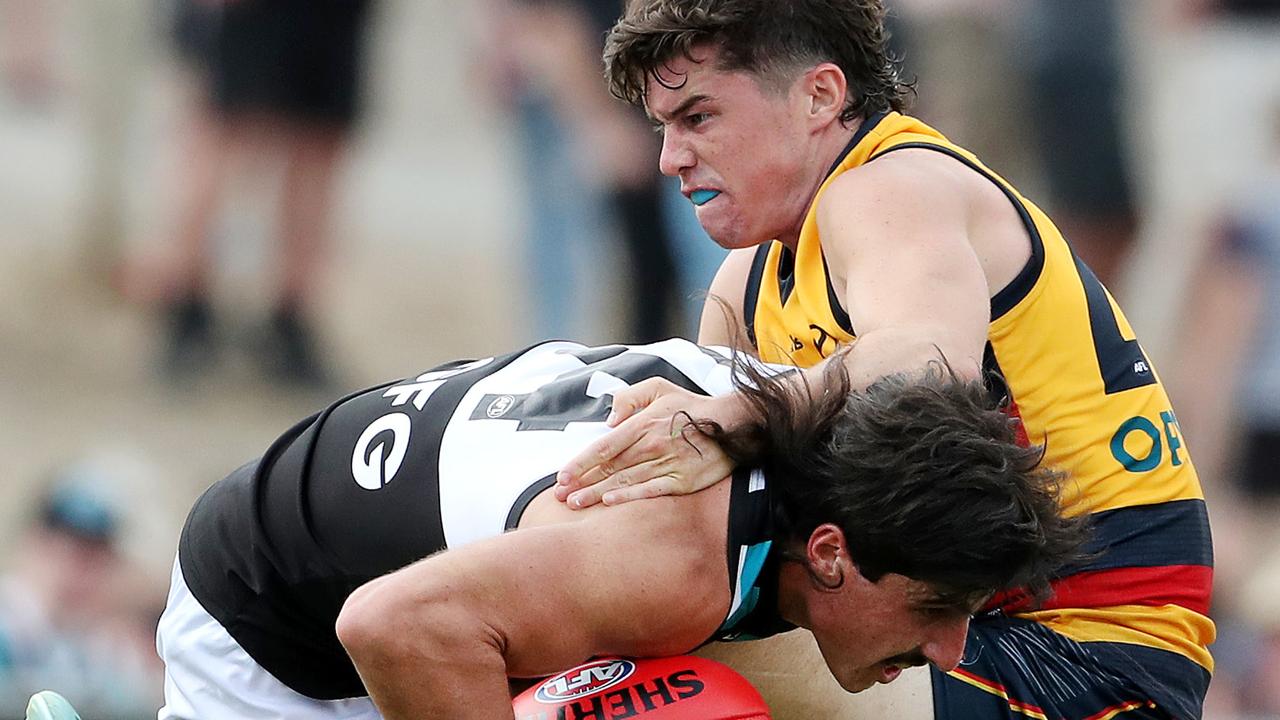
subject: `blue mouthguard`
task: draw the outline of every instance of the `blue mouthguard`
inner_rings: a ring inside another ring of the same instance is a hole
[[[715,190],[704,190],[696,190],[691,193],[691,201],[697,206],[703,205],[710,201],[719,195],[721,191]]]

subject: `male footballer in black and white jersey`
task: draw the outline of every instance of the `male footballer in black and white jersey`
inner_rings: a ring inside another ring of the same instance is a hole
[[[717,350],[675,340],[652,345],[591,347],[555,341],[505,356],[452,365],[347,396],[283,433],[261,456],[211,487],[192,509],[180,542],[171,593],[157,641],[166,665],[166,705],[159,718],[511,718],[508,679],[553,674],[599,654],[644,657],[683,653],[714,640],[750,639],[801,626],[814,633],[833,676],[850,692],[895,679],[902,667],[930,662],[947,669],[959,661],[970,614],[990,593],[1013,587],[1040,587],[1077,545],[1075,527],[1060,516],[1053,476],[1037,467],[1037,450],[1017,447],[1010,424],[979,382],[962,382],[938,366],[924,376],[889,378],[861,392],[800,399],[796,382]],[[604,433],[613,391],[641,382],[668,382],[708,395],[745,387],[763,420],[762,430],[740,442],[710,426],[675,428],[697,443],[709,434],[728,448],[745,447],[733,480],[693,495],[572,512],[546,491],[563,462]]]

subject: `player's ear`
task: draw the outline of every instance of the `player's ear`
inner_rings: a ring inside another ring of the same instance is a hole
[[[815,128],[820,128],[838,120],[845,107],[848,89],[847,80],[842,70],[834,63],[824,62],[810,69],[804,76],[804,86],[809,104],[808,109],[809,116]]]
[[[852,565],[843,531],[835,524],[826,523],[816,527],[810,536],[806,545],[806,558],[811,576],[818,585],[827,590],[838,590],[844,583],[846,574]]]

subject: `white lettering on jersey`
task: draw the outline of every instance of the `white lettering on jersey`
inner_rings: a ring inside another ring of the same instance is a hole
[[[571,408],[601,405],[590,402],[612,395],[645,378],[624,376],[610,369],[609,360],[589,372],[588,377],[561,384],[560,392],[577,392],[582,400],[566,394],[545,407],[556,407],[563,421],[556,429],[520,429],[523,418],[505,398],[521,399],[545,391],[547,386],[588,367],[580,356],[589,356],[595,349],[569,342],[553,342],[536,346],[500,370],[480,380],[467,392],[449,422],[441,442],[438,470],[441,518],[447,545],[453,549],[503,532],[511,507],[532,484],[555,473],[588,444],[608,432],[602,411],[575,420]],[[620,354],[612,357],[649,357],[667,363],[707,392],[718,395],[733,390],[727,351],[707,353],[686,340],[670,340],[647,346],[614,347]]]
[[[400,468],[406,454],[412,426],[411,418],[403,412],[392,412],[373,421],[360,435],[352,454],[351,469],[353,478],[360,487],[369,490],[379,490],[391,481]],[[394,386],[383,392],[383,397],[391,398],[391,407],[400,407],[411,402],[417,410],[422,411],[430,397],[449,378],[492,362],[493,358],[485,358],[442,370],[424,373],[416,378],[414,382]],[[384,441],[370,447],[374,440],[383,437],[385,433],[390,433],[390,448]]]
[[[600,398],[607,394],[613,394],[630,386],[623,380],[607,373],[598,371],[593,373],[588,382],[586,390],[587,395],[594,398]]]
[[[361,487],[368,490],[379,490],[393,479],[406,454],[412,423],[408,415],[398,412],[385,415],[377,419],[364,430],[357,442],[352,458],[351,470],[355,482]],[[386,447],[386,441],[379,442],[371,448],[371,442],[389,432],[391,436],[390,448]]]

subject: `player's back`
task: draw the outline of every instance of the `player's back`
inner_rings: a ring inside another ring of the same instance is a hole
[[[179,560],[184,580],[197,600],[259,664],[296,691],[320,699],[360,696],[364,690],[332,628],[343,603],[356,587],[426,556],[515,529],[529,503],[552,484],[555,471],[586,444],[603,434],[613,391],[644,378],[663,377],[698,393],[727,392],[731,386],[727,357],[679,340],[649,346],[589,348],[571,343],[549,343],[506,356],[456,364],[349,395],[285,432],[262,456],[211,487],[194,506],[180,541]]]
[[[1152,365],[1111,296],[1033,204],[1025,204],[1042,229],[1043,266],[1023,297],[991,322],[986,367],[1007,382],[1011,411],[1020,417],[1029,442],[1045,446],[1045,464],[1067,472],[1063,501],[1070,513],[1090,515],[1090,558],[1054,584],[1054,596],[1026,617],[1042,621],[1063,635],[1082,641],[1110,643],[1110,648],[1134,658],[1151,672],[1168,663],[1194,662],[1200,671],[1174,672],[1174,676],[1200,675],[1199,687],[1184,695],[1202,695],[1213,661],[1207,649],[1215,634],[1208,613],[1212,583],[1212,546],[1203,494],[1168,397]],[[1007,612],[1026,610],[1026,604],[1006,605]]]

